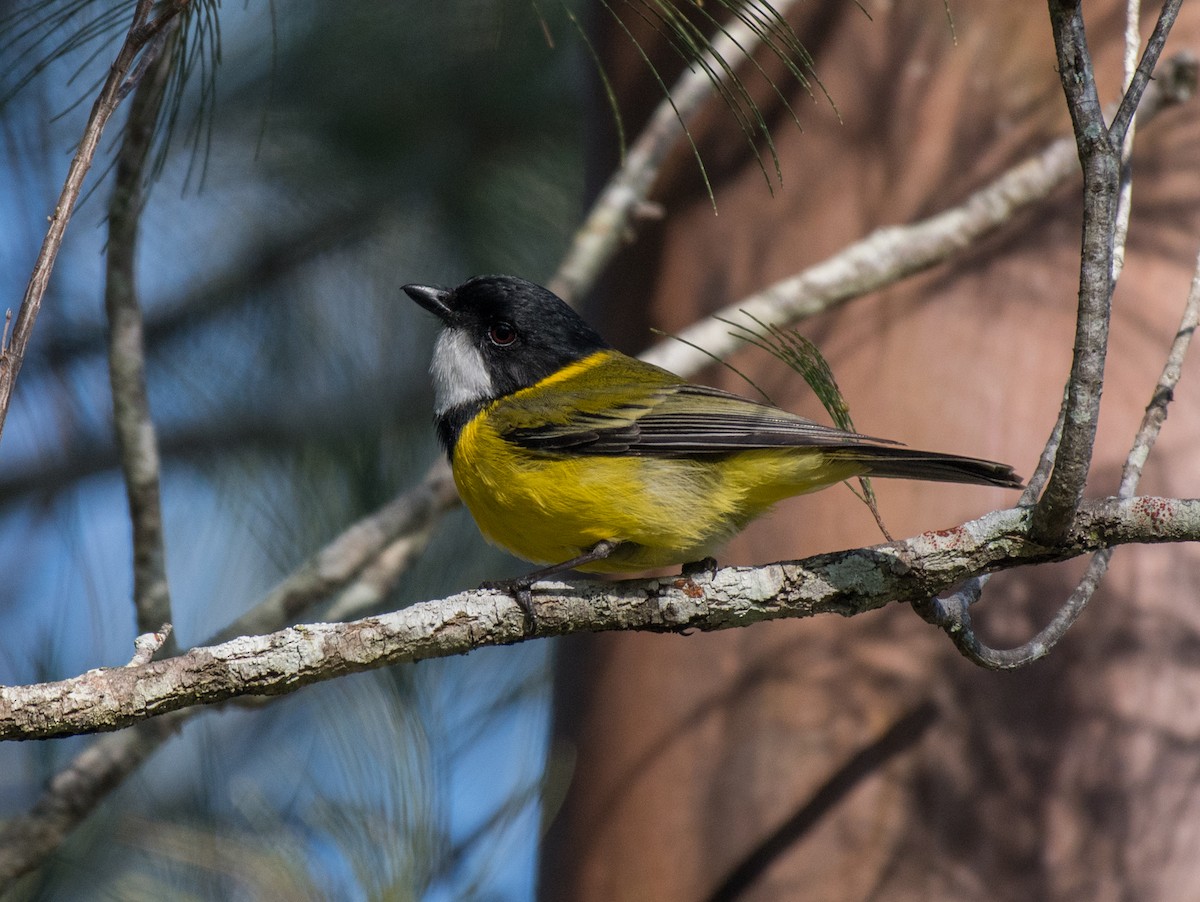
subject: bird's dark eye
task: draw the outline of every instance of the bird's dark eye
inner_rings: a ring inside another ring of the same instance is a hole
[[[512,344],[517,339],[517,334],[516,330],[510,323],[504,322],[497,322],[489,327],[488,333],[488,337],[492,344],[499,347],[504,347]]]

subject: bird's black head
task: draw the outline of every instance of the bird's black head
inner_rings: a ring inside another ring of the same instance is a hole
[[[402,289],[415,301],[438,316],[446,326],[435,347],[431,369],[435,384],[438,414],[463,405],[476,405],[528,387],[571,363],[610,346],[558,296],[537,284],[510,276],[477,276],[451,290],[408,284]]]

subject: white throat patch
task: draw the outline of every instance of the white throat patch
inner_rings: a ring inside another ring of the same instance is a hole
[[[473,343],[466,332],[457,329],[445,328],[437,338],[430,368],[435,390],[435,412],[439,415],[456,406],[491,399],[494,395],[493,383],[480,351]]]

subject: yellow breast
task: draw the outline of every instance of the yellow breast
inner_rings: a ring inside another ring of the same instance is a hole
[[[463,428],[454,450],[453,472],[460,495],[487,539],[522,558],[540,564],[557,564],[579,555],[603,539],[625,544],[609,558],[580,568],[593,571],[626,572],[700,560],[782,498],[823,487],[854,475],[860,469],[850,464],[833,464],[813,450],[765,449],[703,458],[583,455],[531,452],[506,441],[491,424],[495,408],[502,400],[485,409]]]

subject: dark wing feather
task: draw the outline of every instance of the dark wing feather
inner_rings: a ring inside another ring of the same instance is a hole
[[[716,389],[684,383],[659,387],[635,404],[577,413],[566,421],[514,428],[504,433],[505,438],[531,450],[603,455],[622,454],[673,456],[719,454],[741,450],[780,447],[844,447],[852,445],[895,444],[825,426],[765,405]]]
[[[489,412],[489,420],[505,439],[535,452],[583,455],[650,455],[677,457],[727,454],[745,450],[787,447],[820,448],[828,457],[858,464],[865,475],[1021,487],[1021,481],[1008,465],[979,459],[910,449],[893,442],[830,427],[720,390],[686,383],[668,372],[610,351],[601,361],[574,376],[531,388],[499,400]]]

